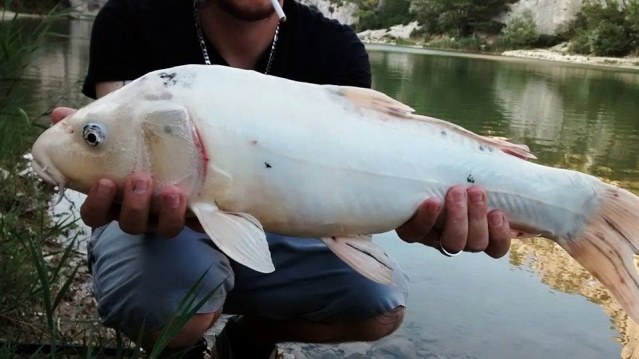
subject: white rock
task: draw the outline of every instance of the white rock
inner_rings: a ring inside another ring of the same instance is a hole
[[[498,21],[505,23],[512,17],[521,15],[526,10],[532,10],[539,33],[552,35],[559,26],[568,20],[573,19],[583,6],[583,0],[564,0],[560,1],[542,0],[520,0],[510,5],[511,11],[499,18]]]
[[[416,30],[420,30],[421,26],[416,20],[406,25],[397,25],[393,26],[389,29],[369,30],[363,31],[358,33],[358,37],[364,42],[373,43],[383,43],[391,41],[398,38],[403,39],[410,39],[411,34]]]

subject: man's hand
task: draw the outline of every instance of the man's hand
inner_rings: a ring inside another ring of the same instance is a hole
[[[186,197],[177,186],[168,186],[162,189],[159,195],[159,203],[153,203],[153,182],[148,174],[137,173],[126,179],[124,188],[117,188],[116,183],[108,179],[102,179],[93,185],[81,207],[80,213],[85,224],[91,227],[97,227],[105,225],[114,220],[118,221],[121,229],[125,232],[131,234],[141,234],[151,232],[155,232],[166,238],[171,238],[179,234],[186,224],[197,230],[202,230],[196,218],[185,219],[186,215]],[[75,109],[63,107],[55,108],[51,115],[53,123],[57,123],[73,113]],[[116,199],[122,199],[121,204],[116,203]]]
[[[472,187],[467,190],[459,186],[454,186],[447,193],[444,207],[438,198],[430,198],[422,203],[413,217],[403,225],[397,228],[396,232],[401,239],[409,243],[414,243],[418,242],[436,248],[442,248],[449,253],[457,253],[461,251],[476,252],[484,252],[495,259],[503,256],[509,251],[511,240],[511,233],[508,221],[503,213],[497,209],[487,214],[487,199],[485,191],[479,187]]]

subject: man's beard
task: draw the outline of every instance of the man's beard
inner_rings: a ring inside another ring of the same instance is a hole
[[[264,6],[256,7],[255,4],[251,4],[252,1],[245,2],[234,0],[211,0],[211,2],[216,3],[222,11],[223,11],[242,21],[256,21],[265,19],[271,16],[275,11],[270,2],[265,2]]]

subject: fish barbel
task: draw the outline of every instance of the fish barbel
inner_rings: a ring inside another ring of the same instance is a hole
[[[110,178],[121,186],[131,173],[142,170],[153,175],[156,191],[169,184],[178,186],[187,194],[188,206],[217,247],[235,261],[262,273],[275,271],[264,232],[321,239],[339,257],[363,275],[375,281],[388,284],[392,282],[392,270],[385,252],[371,241],[371,235],[393,230],[409,220],[423,201],[432,196],[442,198],[452,185],[481,185],[488,193],[488,208],[504,210],[513,230],[552,239],[598,279],[613,295],[635,321],[639,320],[639,278],[633,259],[639,247],[639,197],[581,172],[543,166],[524,159],[533,157],[525,146],[480,136],[449,122],[415,114],[413,109],[377,91],[361,88],[304,83],[223,66],[186,65],[151,72],[85,107],[43,132],[33,145],[33,168],[47,182],[86,193],[99,178]]]

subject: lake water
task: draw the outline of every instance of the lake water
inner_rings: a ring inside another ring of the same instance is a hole
[[[464,254],[454,258],[446,258],[433,249],[402,243],[392,232],[375,237],[411,276],[411,291],[405,323],[392,338],[399,339],[397,357],[474,358],[639,358],[639,331],[598,283],[555,244],[543,239],[514,241],[510,253],[498,261],[483,254]],[[584,171],[639,193],[639,73],[548,62],[520,60],[370,45],[369,49],[375,88],[415,108],[417,112],[452,121],[482,135],[500,136],[529,146],[541,164]],[[29,70],[29,79],[23,84],[30,114],[34,116],[47,112],[53,99],[60,99],[59,104],[77,106],[88,102],[78,91],[87,65],[91,22],[70,21],[58,24],[57,30],[71,37],[54,39]]]

